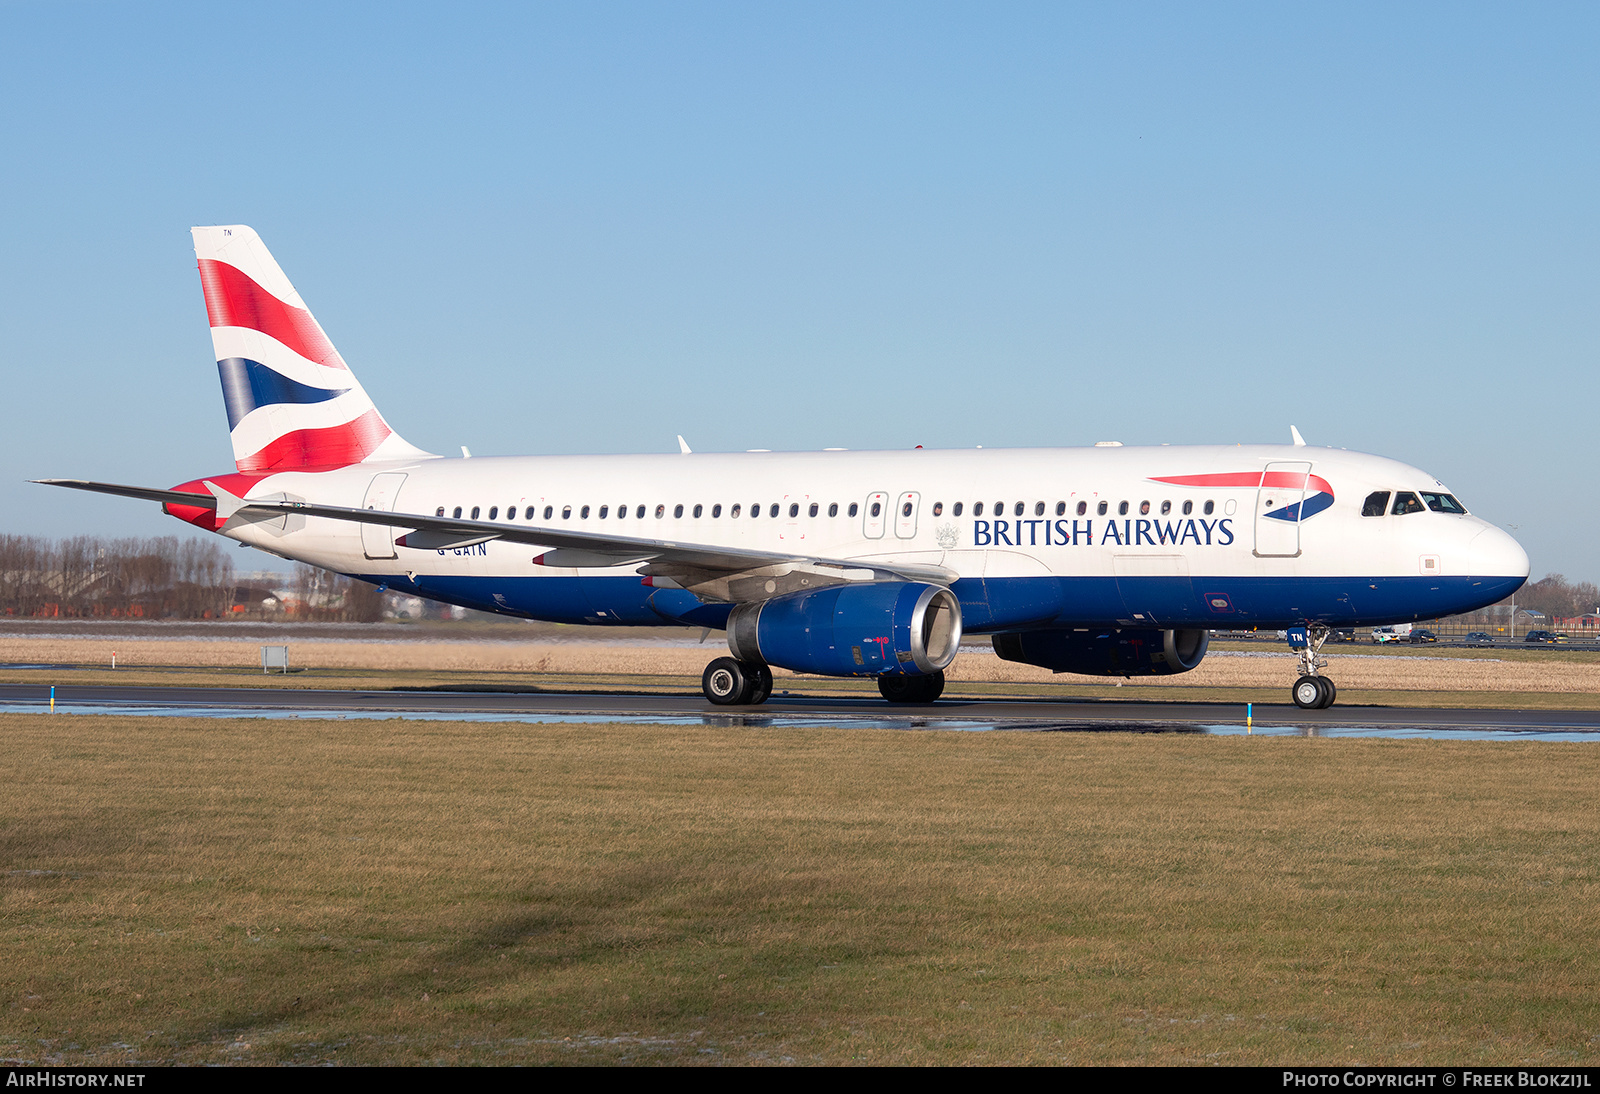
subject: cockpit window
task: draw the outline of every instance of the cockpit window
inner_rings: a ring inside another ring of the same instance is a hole
[[[1407,491],[1401,491],[1396,494],[1392,511],[1392,515],[1404,515],[1424,511],[1424,506],[1415,493]]]
[[[1366,498],[1362,511],[1362,517],[1382,517],[1386,512],[1390,496],[1390,491],[1375,491]]]
[[[1459,515],[1465,515],[1466,511],[1452,495],[1441,493],[1422,492],[1422,498],[1431,511]]]

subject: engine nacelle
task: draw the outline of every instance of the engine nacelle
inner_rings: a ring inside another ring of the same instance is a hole
[[[998,634],[993,637],[994,652],[1003,659],[1040,666],[1059,672],[1112,676],[1167,675],[1190,671],[1200,664],[1209,646],[1209,631],[1197,629],[1173,630],[1136,629],[1046,630]]]
[[[727,627],[729,649],[738,660],[762,662],[802,672],[836,676],[925,675],[943,670],[956,656],[962,633],[960,603],[950,589],[923,583],[885,582],[825,587],[736,606],[729,617]]]

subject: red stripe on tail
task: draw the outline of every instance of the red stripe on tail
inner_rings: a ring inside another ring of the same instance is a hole
[[[303,357],[320,364],[343,369],[347,367],[308,311],[284,303],[234,266],[212,259],[200,259],[199,268],[211,327],[232,326],[256,330],[275,339]]]
[[[291,470],[330,469],[358,463],[367,458],[392,432],[373,408],[351,422],[339,426],[296,430],[279,437],[254,454],[236,461],[237,469],[243,473],[263,473]]]

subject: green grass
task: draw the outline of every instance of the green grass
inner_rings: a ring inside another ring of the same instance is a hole
[[[987,734],[347,721],[226,721],[5,715],[0,806],[0,1056],[24,1062],[569,1062],[1593,1063],[1600,1054],[1600,817],[1591,806],[1600,753],[1586,745],[1071,734]]]

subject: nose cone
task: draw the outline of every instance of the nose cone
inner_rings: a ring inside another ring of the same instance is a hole
[[[1530,572],[1530,564],[1526,552],[1512,536],[1497,527],[1487,526],[1468,543],[1468,571],[1475,576],[1513,580],[1504,595],[1520,587],[1527,579]]]

